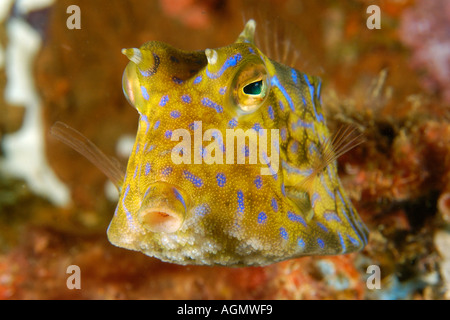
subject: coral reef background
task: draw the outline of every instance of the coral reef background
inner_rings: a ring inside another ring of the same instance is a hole
[[[66,23],[72,1],[35,1],[44,4],[25,11],[26,1],[4,1],[0,19],[0,299],[450,299],[450,94],[448,84],[450,77],[450,2],[445,0],[360,0],[338,1],[279,0],[263,1],[213,0],[116,0],[76,1],[81,11],[81,29],[68,30]],[[138,115],[122,95],[121,78],[127,59],[121,53],[122,48],[139,46],[148,40],[159,40],[187,50],[219,47],[233,42],[241,30],[245,19],[256,18],[259,45],[271,58],[287,51],[287,61],[301,70],[323,78],[323,102],[330,130],[335,131],[342,124],[355,124],[364,134],[366,142],[339,159],[341,178],[362,218],[370,229],[370,244],[360,253],[329,257],[306,257],[259,268],[234,268],[183,266],[168,264],[141,254],[114,247],[106,240],[106,230],[115,208],[116,196],[102,174],[86,160],[51,137],[48,130],[55,121],[63,121],[82,132],[106,153],[126,162],[128,142],[136,132]],[[82,290],[69,290],[66,285],[68,265],[77,265],[81,268]],[[21,88],[31,89],[29,97],[11,85],[22,69],[12,67],[14,59],[20,67],[29,65],[31,72]],[[374,4],[381,8],[381,29],[367,29],[367,7]],[[370,265],[380,266],[381,289],[367,288]],[[29,28],[34,35],[17,44]],[[33,51],[33,60],[24,54]]]

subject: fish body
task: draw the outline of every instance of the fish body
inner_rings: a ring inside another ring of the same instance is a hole
[[[339,179],[335,158],[316,170],[315,163],[320,162],[330,138],[320,101],[321,83],[319,79],[305,74],[268,58],[254,45],[255,22],[250,20],[236,42],[226,47],[201,51],[182,51],[160,42],[148,42],[138,49],[124,49],[123,53],[131,60],[122,75],[125,96],[140,114],[139,125],[134,147],[128,163],[116,211],[108,229],[108,238],[113,244],[173,263],[185,264],[240,266],[265,265],[292,258],[309,255],[324,255],[348,253],[362,249],[367,242],[367,230],[345,192]]]

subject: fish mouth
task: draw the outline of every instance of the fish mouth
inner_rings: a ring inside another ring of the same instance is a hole
[[[152,208],[139,213],[139,220],[142,226],[149,231],[154,232],[173,233],[179,230],[183,223],[184,219],[184,215],[178,212],[174,212],[166,208]]]
[[[143,199],[141,207],[138,212],[138,219],[140,224],[148,231],[158,233],[173,233],[178,231],[182,226],[189,208],[189,200],[185,192],[171,184],[164,182],[157,182],[150,185]]]

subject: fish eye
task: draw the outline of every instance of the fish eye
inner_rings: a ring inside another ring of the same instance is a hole
[[[254,82],[247,85],[243,88],[244,93],[250,95],[260,95],[262,92],[263,85],[263,81],[261,80]]]
[[[232,103],[240,114],[249,114],[258,110],[260,106],[264,103],[268,95],[269,90],[268,73],[264,64],[261,60],[256,61],[249,61],[240,69],[234,78],[232,85]]]

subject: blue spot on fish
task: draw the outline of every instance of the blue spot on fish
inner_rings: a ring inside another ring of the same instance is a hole
[[[228,123],[228,127],[233,128],[235,128],[236,127],[238,123],[236,118],[232,118]]]
[[[258,215],[258,223],[261,224],[265,223],[267,218],[267,216],[265,212],[260,212]]]
[[[173,110],[172,112],[171,110],[170,116],[175,119],[180,117],[181,113],[177,110]]]
[[[217,183],[219,187],[223,187],[224,186],[226,182],[226,178],[225,174],[221,173],[218,173],[216,176]]]
[[[281,227],[280,230],[280,236],[285,240],[289,239],[288,238],[288,234],[285,228]]]
[[[194,184],[194,186],[198,187],[202,187],[203,186],[203,182],[202,179],[196,176],[190,172],[186,170],[184,170],[183,173],[184,177],[189,181]]]
[[[149,95],[146,88],[143,86],[141,86],[141,90],[143,98],[148,101],[149,99]]]
[[[260,177],[259,175],[255,178],[254,183],[257,189],[260,189],[262,186],[262,180],[261,175]]]
[[[305,243],[303,239],[302,238],[298,238],[297,241],[297,245],[302,248],[306,247],[305,246]]]
[[[201,75],[197,77],[196,77],[193,83],[195,84],[199,84],[202,80],[202,76]]]
[[[162,95],[161,101],[160,99],[159,105],[162,107],[166,105],[169,100],[169,99],[168,95],[164,95],[163,97]]]
[[[168,166],[164,168],[161,172],[162,175],[166,177],[170,175],[171,174],[173,170],[172,167]]]
[[[184,103],[190,103],[192,100],[190,96],[186,94],[187,95],[183,95],[181,98]]]

